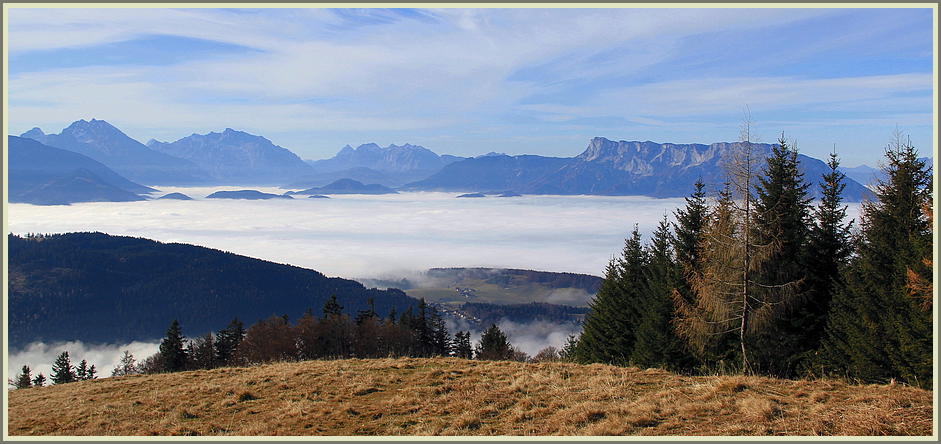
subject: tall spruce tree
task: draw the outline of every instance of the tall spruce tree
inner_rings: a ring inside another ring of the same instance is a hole
[[[63,351],[56,359],[52,366],[52,372],[50,376],[51,380],[55,385],[73,382],[77,380],[77,378],[74,367],[71,365],[68,351]]]
[[[575,361],[585,363],[597,362],[618,365],[628,365],[636,342],[636,329],[641,317],[640,305],[642,296],[645,269],[647,265],[646,253],[642,245],[638,228],[635,224],[632,236],[625,240],[625,244],[621,257],[612,259],[606,269],[605,275],[595,296],[589,304],[591,310],[586,317],[582,333],[575,349]]]
[[[673,241],[677,264],[685,278],[697,273],[701,264],[700,256],[703,245],[703,234],[710,217],[710,210],[704,189],[705,184],[700,177],[694,185],[695,191],[685,198],[686,205],[684,209],[679,209],[675,212],[674,235]],[[687,283],[687,279],[682,279],[677,288],[677,292],[686,302],[692,302],[693,298],[692,291]]]
[[[188,363],[188,357],[185,348],[185,336],[182,334],[178,320],[174,319],[166,332],[166,336],[161,342],[159,346],[159,354],[161,358],[161,372],[176,372],[186,370]]]
[[[801,308],[806,296],[805,278],[807,270],[807,245],[810,221],[810,201],[808,194],[809,184],[804,181],[796,151],[782,134],[777,144],[773,145],[762,174],[758,178],[754,211],[754,242],[767,251],[757,259],[755,278],[757,299],[764,302],[764,308],[772,319],[765,328],[760,329],[754,336],[754,348],[753,364],[757,372],[785,377],[794,376],[798,360],[809,350],[815,349],[817,344],[808,343],[804,334],[807,322]]]
[[[644,277],[638,307],[640,315],[635,333],[635,340],[630,359],[633,365],[648,367],[679,369],[689,365],[684,352],[684,347],[680,339],[675,333],[672,324],[674,312],[671,296],[682,281],[682,274],[676,262],[672,246],[674,242],[669,223],[665,216],[654,232],[650,243],[646,248],[647,266],[644,270]]]
[[[929,256],[932,247],[931,237],[922,208],[931,200],[932,179],[930,170],[923,160],[919,160],[914,146],[897,132],[885,151],[886,163],[883,169],[886,179],[877,183],[874,190],[875,198],[863,203],[861,214],[861,233],[858,245],[858,255],[852,260],[845,279],[846,285],[837,292],[834,298],[827,328],[827,337],[821,351],[823,372],[835,372],[870,381],[882,381],[894,378],[931,389],[933,366],[933,333],[931,313],[922,309],[920,301],[909,293],[906,286],[908,270],[918,270],[922,276],[931,276],[922,258]]]
[[[799,372],[806,374],[814,373],[819,364],[816,351],[820,347],[825,336],[825,330],[833,296],[844,283],[842,275],[853,251],[851,235],[853,221],[845,222],[847,206],[842,204],[842,192],[845,187],[844,174],[838,171],[839,161],[835,152],[830,155],[827,165],[831,169],[823,175],[820,185],[822,198],[813,211],[813,222],[810,228],[808,243],[806,285],[807,295],[799,314],[802,320],[803,336],[802,343],[808,347],[804,355],[799,357]]]

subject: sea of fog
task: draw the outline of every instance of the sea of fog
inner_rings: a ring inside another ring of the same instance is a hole
[[[683,198],[661,199],[633,196],[542,196],[458,198],[459,193],[416,192],[387,195],[335,195],[326,200],[297,196],[293,199],[248,200],[204,199],[214,191],[241,189],[237,187],[187,188],[161,187],[155,198],[171,192],[182,192],[195,200],[155,200],[125,203],[82,203],[60,206],[8,204],[8,231],[15,234],[93,231],[205,246],[248,256],[317,270],[327,275],[353,279],[413,277],[416,272],[435,267],[487,267],[582,273],[602,276],[605,266],[621,249],[636,224],[645,240],[666,215],[672,222],[674,211],[686,203]],[[60,351],[67,350],[75,363],[85,358],[106,376],[117,363],[123,350],[129,349],[139,360],[157,351],[157,345],[140,343],[99,346],[72,344],[37,344],[9,355],[8,368],[12,378],[25,363],[48,376],[51,364]],[[503,324],[511,342],[531,355],[547,345],[560,347],[573,329]],[[280,194],[284,191],[276,188],[254,188],[264,192]],[[848,218],[857,218],[857,205],[850,205]]]

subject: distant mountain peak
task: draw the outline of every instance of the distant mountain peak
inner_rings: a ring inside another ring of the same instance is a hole
[[[264,137],[226,127],[222,132],[210,132],[206,134],[193,134],[170,143],[154,143],[149,146],[158,151],[191,161],[207,171],[216,180],[238,182],[244,184],[271,183],[283,183],[289,180],[312,172],[311,167],[290,151],[273,143]]]
[[[25,132],[19,136],[21,137],[39,140],[36,138],[38,137],[40,138],[45,136],[45,133],[38,127],[34,127],[26,132]]]

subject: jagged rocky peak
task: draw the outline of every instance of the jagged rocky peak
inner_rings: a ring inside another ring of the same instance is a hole
[[[672,166],[693,166],[716,160],[732,144],[724,143],[715,143],[710,145],[698,144],[688,144],[658,143],[650,141],[620,141],[616,142],[602,137],[594,137],[583,153],[575,158],[583,162],[610,163],[623,170],[638,172],[649,169],[644,164],[657,163]]]
[[[74,122],[68,127],[61,132],[64,134],[70,134],[78,140],[86,139],[89,140],[93,139],[97,136],[113,133],[125,134],[106,121],[93,118],[89,121],[82,119]]]

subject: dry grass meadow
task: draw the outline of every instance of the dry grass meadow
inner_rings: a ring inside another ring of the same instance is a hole
[[[11,437],[44,435],[95,436],[149,435],[236,436],[373,435],[541,436],[632,435],[703,436],[892,435],[933,436],[933,392],[899,385],[854,385],[835,380],[798,381],[739,376],[685,377],[659,370],[561,363],[527,363],[436,358],[317,361],[101,379],[56,386],[9,391],[8,432]]]

